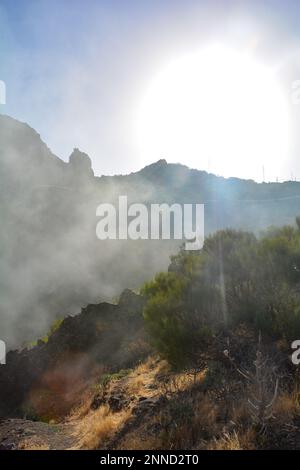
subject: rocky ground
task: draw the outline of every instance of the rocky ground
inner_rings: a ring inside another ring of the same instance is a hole
[[[16,450],[20,449],[27,450],[66,450],[72,448],[76,443],[76,439],[72,433],[74,430],[72,425],[68,424],[51,424],[40,422],[36,422],[23,419],[8,419],[0,421],[0,450]]]
[[[282,390],[272,408],[272,412],[264,427],[259,426],[252,419],[247,400],[247,387],[235,370],[216,368],[206,364],[198,370],[171,371],[166,362],[154,357],[150,357],[136,367],[113,374],[102,374],[84,395],[81,404],[77,406],[67,415],[56,421],[43,422],[29,419],[9,418],[0,420],[0,450],[33,450],[104,449],[108,450],[147,449],[192,449],[233,450],[273,449],[300,449],[300,395],[297,389],[286,391]]]
[[[102,444],[99,442],[99,447],[111,449],[119,446],[127,434],[135,430],[147,416],[152,415],[165,403],[165,399],[154,383],[157,374],[162,366],[161,361],[154,360],[143,364],[123,378],[118,378],[117,374],[109,376],[109,382],[99,384],[93,387],[83,403],[59,423],[52,421],[48,423],[26,419],[13,418],[0,420],[0,450],[51,450],[86,449],[94,447],[91,442],[98,439],[97,428],[101,430],[102,422],[108,418],[110,425]],[[106,411],[104,416],[100,413],[104,408]]]
[[[178,371],[153,353],[148,354],[143,341],[145,338],[141,320],[141,299],[127,290],[121,298],[118,305],[102,304],[88,307],[78,317],[66,319],[47,343],[39,344],[34,349],[11,353],[12,361],[0,376],[0,397],[3,393],[2,407],[8,405],[0,421],[0,450],[93,449],[238,449],[300,449],[300,402],[299,381],[295,375],[287,354],[282,352],[284,345],[275,343],[265,338],[261,350],[262,358],[269,358],[264,363],[273,370],[276,363],[276,376],[280,380],[278,392],[263,426],[255,420],[248,400],[249,396],[258,397],[258,391],[240,371],[255,373],[257,353],[257,334],[242,324],[232,332],[215,337],[199,356],[197,366]],[[274,384],[271,379],[267,384],[268,404],[274,395]],[[110,365],[112,356],[117,368]],[[129,326],[133,321],[135,326],[130,330]],[[94,368],[90,356],[96,364]],[[136,347],[141,344],[138,353]]]

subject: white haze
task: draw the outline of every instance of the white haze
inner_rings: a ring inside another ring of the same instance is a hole
[[[17,33],[5,13],[5,9],[0,7],[0,20],[4,27],[5,59],[2,66],[8,89],[8,99],[4,112],[29,123],[40,131],[43,138],[57,155],[66,160],[75,145],[91,156],[95,174],[127,174],[161,158],[173,162],[175,156],[158,154],[145,157],[141,155],[138,140],[136,121],[140,104],[154,76],[172,60],[217,41],[237,51],[251,50],[254,56],[275,70],[290,108],[293,124],[290,156],[283,166],[282,174],[277,175],[280,181],[300,176],[298,123],[300,108],[291,104],[292,82],[300,78],[299,55],[299,41],[281,11],[283,5],[271,11],[258,2],[251,2],[243,7],[235,2],[181,2],[118,2],[114,9],[110,2],[87,1],[85,9],[82,2],[74,2],[71,10],[68,2],[52,1],[49,15],[49,2],[44,0],[40,2],[28,2],[18,20],[21,24]],[[195,168],[208,170],[207,155],[199,155]],[[267,181],[272,175],[272,167],[262,160],[261,167],[265,165],[265,177]],[[180,163],[186,163],[184,153],[180,159]]]

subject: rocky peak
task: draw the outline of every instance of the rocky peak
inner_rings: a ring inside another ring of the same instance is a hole
[[[142,169],[142,171],[147,171],[145,172],[159,170],[168,165],[167,161],[164,159],[159,159],[158,161],[146,166]]]
[[[90,158],[86,153],[82,152],[77,148],[74,148],[73,152],[72,153],[69,158],[69,164],[72,169],[77,175],[86,176],[93,176],[94,174],[92,167],[92,163]]]
[[[134,312],[138,311],[138,312],[142,311],[144,303],[144,298],[136,293],[129,289],[125,289],[120,296],[118,306],[123,310],[127,312]]]

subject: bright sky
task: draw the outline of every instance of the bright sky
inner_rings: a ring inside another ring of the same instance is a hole
[[[0,0],[0,78],[7,83],[7,103],[0,111],[28,123],[37,130],[55,154],[66,160],[75,146],[90,154],[96,174],[128,173],[161,158],[221,174],[261,179],[263,165],[266,180],[300,178],[300,104],[292,103],[292,84],[300,78],[300,1],[295,1],[171,0]],[[226,91],[224,77],[233,85],[229,98],[221,102],[223,112],[215,119],[215,108],[211,108],[207,96],[213,96],[214,89]],[[253,64],[246,76],[247,97],[244,107],[240,106],[241,89],[234,85],[236,76],[244,82],[243,62],[246,56]],[[214,56],[203,62],[200,55],[216,44],[227,51],[230,68]],[[199,80],[191,85],[191,75],[183,81],[178,69],[194,72]],[[259,84],[265,81],[267,74],[271,77],[270,86],[251,86],[257,79]],[[162,138],[163,116],[171,124]],[[202,110],[201,116],[192,105],[195,101]],[[204,83],[200,73],[204,66],[207,72]],[[206,116],[210,116],[214,126],[208,127]],[[232,136],[232,127],[238,130],[236,140]],[[176,113],[187,118],[179,122]],[[178,140],[178,129],[185,129]],[[248,105],[246,116],[239,117]],[[243,123],[253,132],[246,132]],[[165,135],[170,136],[171,141],[165,141]],[[203,86],[208,83],[208,94]],[[264,128],[263,122],[272,123]],[[186,62],[190,56],[197,58]],[[164,70],[172,70],[167,76]]]

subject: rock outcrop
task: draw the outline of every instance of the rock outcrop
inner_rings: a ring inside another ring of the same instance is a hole
[[[142,316],[143,298],[127,290],[121,297],[121,301],[118,305],[103,303],[96,305],[90,305],[83,309],[79,315],[65,318],[61,325],[54,333],[50,335],[47,342],[39,341],[35,348],[8,352],[6,365],[0,366],[0,416],[21,417],[31,417],[32,409],[39,412],[39,416],[43,415],[41,408],[43,404],[41,398],[46,393],[48,414],[51,407],[51,400],[58,416],[61,408],[64,414],[80,397],[84,387],[94,375],[106,371],[113,371],[132,366],[149,352],[149,348],[145,340],[144,325]]]
[[[92,163],[90,157],[86,153],[82,152],[77,148],[74,149],[69,159],[69,167],[71,171],[73,178],[80,179],[93,178],[94,174],[92,167]]]

